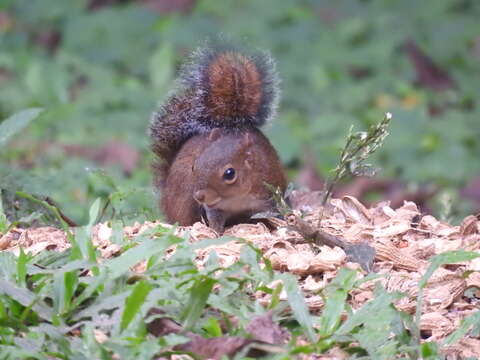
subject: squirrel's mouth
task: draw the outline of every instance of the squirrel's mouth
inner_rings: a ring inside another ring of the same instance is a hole
[[[213,208],[223,199],[219,198],[216,198],[215,200],[208,203],[203,203],[203,205],[209,208]]]

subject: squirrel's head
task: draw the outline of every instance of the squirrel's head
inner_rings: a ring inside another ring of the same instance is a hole
[[[193,195],[196,201],[203,206],[226,211],[240,211],[251,206],[250,195],[256,180],[254,169],[254,163],[252,134],[248,132],[227,132],[217,127],[209,133],[206,140],[210,143],[194,162],[192,170],[196,180]]]

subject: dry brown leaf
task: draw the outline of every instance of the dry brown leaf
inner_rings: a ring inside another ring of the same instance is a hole
[[[255,316],[245,328],[245,330],[251,334],[253,339],[264,342],[270,344],[275,344],[279,345],[284,343],[288,338],[288,332],[277,324],[273,320],[271,312],[268,312],[263,315]]]
[[[35,255],[45,250],[63,251],[71,246],[67,241],[67,237],[63,231],[52,227],[39,227],[41,228],[23,229],[12,229],[9,233],[5,235],[9,239],[8,244],[8,250],[18,255],[21,246],[25,252]]]
[[[303,282],[302,289],[307,292],[317,292],[324,288],[327,284],[325,280],[325,278],[321,279],[316,279],[314,276],[310,275],[305,278]]]
[[[459,231],[461,235],[465,236],[479,233],[479,221],[477,217],[478,216],[470,215],[465,218],[462,222],[460,226],[460,230]]]
[[[333,213],[336,218],[341,219],[346,222],[356,223],[360,223],[366,225],[371,224],[371,216],[368,209],[367,209],[356,199],[350,196],[345,196],[341,199],[332,199],[330,202],[333,207]]]
[[[389,243],[376,242],[373,245],[376,251],[376,259],[383,261],[388,261],[392,262],[393,266],[398,269],[403,269],[413,271],[417,271],[422,268],[426,266],[425,262],[415,258],[411,256],[404,250],[399,249]]]
[[[454,300],[463,294],[467,287],[465,279],[460,278],[455,279],[450,279],[446,281],[432,284],[433,285],[428,284],[424,291],[424,304],[426,307],[436,311],[442,309],[444,309],[448,307],[452,304]]]
[[[480,354],[480,339],[471,338],[469,337],[465,337],[457,342],[456,344],[444,348],[444,351],[447,356],[447,359],[464,359],[468,358],[477,359]]]
[[[427,335],[429,341],[436,341],[443,338],[449,334],[454,330],[454,326],[449,319],[444,316],[438,312],[430,312],[432,313],[427,313],[421,316],[420,321],[420,330],[423,332],[424,336]]]

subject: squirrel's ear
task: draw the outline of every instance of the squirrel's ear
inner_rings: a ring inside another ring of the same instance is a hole
[[[221,133],[220,128],[214,128],[209,134],[208,139],[213,142],[219,138]]]

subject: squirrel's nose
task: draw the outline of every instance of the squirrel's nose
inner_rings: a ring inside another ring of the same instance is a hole
[[[194,194],[194,198],[197,202],[202,203],[206,202],[205,201],[205,197],[206,197],[205,191],[201,190],[197,190]]]

